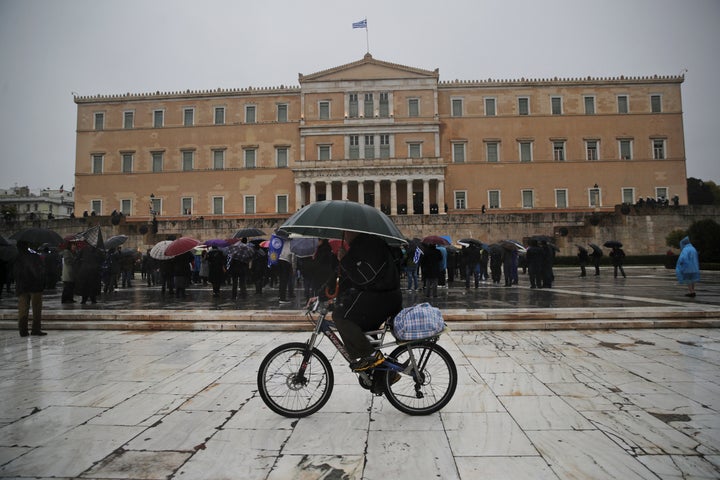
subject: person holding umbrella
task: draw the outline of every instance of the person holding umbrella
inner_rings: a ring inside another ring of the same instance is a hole
[[[577,245],[578,251],[578,255],[581,272],[580,277],[586,277],[586,267],[589,261],[590,257],[587,250],[584,247]]]
[[[19,239],[17,243],[18,255],[14,264],[14,276],[16,284],[16,291],[18,298],[18,324],[20,337],[25,337],[29,335],[44,336],[46,332],[41,331],[42,309],[42,298],[45,285],[45,272],[44,261],[38,253],[31,249],[28,242]],[[31,305],[33,316],[32,326],[30,332],[28,331],[29,313]]]
[[[689,237],[687,236],[680,241],[681,252],[678,258],[676,266],[676,275],[680,284],[686,284],[689,292],[684,295],[693,298],[696,296],[695,287],[695,283],[699,281],[700,277],[699,257],[697,251],[690,241]]]
[[[383,362],[384,358],[381,352],[373,353],[374,349],[363,332],[376,329],[389,317],[394,316],[402,310],[402,294],[400,286],[400,275],[390,248],[382,238],[374,235],[345,230],[343,239],[349,243],[348,251],[342,246],[338,251],[337,256],[340,263],[340,272],[337,301],[333,313],[333,318],[349,354],[354,359],[349,366],[355,371],[362,371],[376,366]]]
[[[625,254],[622,248],[618,246],[613,246],[610,255],[611,259],[614,269],[614,278],[618,277],[618,269],[624,278],[627,278],[623,268],[623,262]]]
[[[600,258],[602,258],[603,254],[602,250],[596,245],[591,243],[589,244],[593,251],[590,255],[592,259],[595,271],[595,276],[600,276]]]

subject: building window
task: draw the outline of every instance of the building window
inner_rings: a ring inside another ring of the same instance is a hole
[[[181,209],[182,215],[190,215],[192,214],[193,206],[193,201],[192,197],[184,197],[182,198],[181,199]]]
[[[225,164],[225,150],[219,149],[212,151],[213,155],[213,170],[223,170],[225,167],[224,162]]]
[[[651,108],[651,112],[654,113],[661,113],[662,111],[661,95],[652,95],[650,96]]]
[[[452,146],[453,163],[465,163],[466,159],[466,142],[454,142]]]
[[[451,116],[456,117],[462,117],[463,115],[463,99],[459,98],[455,98],[451,100]]]
[[[601,192],[599,188],[590,188],[589,191],[589,206],[592,207],[599,207],[602,205],[601,198]]]
[[[256,212],[256,197],[254,196],[245,196],[244,199],[244,213],[247,214],[255,214]]]
[[[131,206],[132,204],[130,199],[122,199],[120,202],[120,211],[123,215],[127,216],[131,214]]]
[[[485,106],[485,115],[488,116],[495,116],[496,114],[496,99],[494,98],[485,98],[484,102]]]
[[[383,92],[378,96],[380,96],[379,103],[379,116],[383,118],[389,117],[389,92]]]
[[[455,209],[460,210],[464,210],[467,208],[466,199],[467,193],[464,191],[456,191],[455,193],[454,191],[455,203]]]
[[[499,142],[486,142],[486,154],[487,162],[495,163],[499,162]]]
[[[380,144],[380,159],[386,159],[390,158],[390,134],[379,134]]]
[[[288,168],[288,147],[276,147],[276,166],[279,168]]]
[[[212,199],[213,211],[212,213],[216,215],[222,215],[224,212],[224,197],[213,197]]]
[[[318,148],[318,159],[321,160],[330,160],[331,158],[331,146],[329,145],[319,145]]]
[[[364,93],[364,118],[372,118],[374,115],[374,99],[372,93]]]
[[[357,93],[352,93],[348,95],[348,108],[349,106],[348,116],[351,118],[356,118],[359,116],[358,95]]]
[[[288,105],[286,104],[278,104],[277,107],[277,122],[281,123],[285,123],[288,122]]]
[[[626,95],[618,95],[617,98],[617,109],[619,114],[625,114],[629,113],[629,105],[628,96]]]
[[[244,167],[247,169],[252,169],[256,168],[256,149],[244,149]]]
[[[329,120],[330,118],[330,102],[328,101],[320,101],[319,104],[319,119],[322,120]]]
[[[632,160],[632,140],[626,139],[624,140],[619,140],[620,159],[625,160]]]
[[[276,198],[276,212],[281,214],[288,213],[288,196],[286,195],[277,195]]]
[[[131,173],[133,169],[133,154],[129,153],[123,153],[122,156],[122,172],[125,173]]]
[[[375,154],[374,135],[364,135],[364,159],[375,159]]]
[[[568,208],[568,196],[567,189],[555,189],[555,202],[557,208]]]
[[[422,150],[421,148],[422,144],[413,142],[414,143],[408,143],[408,157],[411,158],[421,158],[422,156]]]
[[[359,159],[359,153],[360,149],[359,144],[359,135],[349,135],[349,159]]]
[[[500,191],[498,190],[489,190],[488,193],[488,204],[490,209],[499,209],[501,204],[500,201]]]
[[[91,212],[93,212],[97,215],[102,215],[102,200],[92,200],[90,204],[91,208],[90,207]]]
[[[553,157],[554,161],[560,162],[565,161],[565,141],[553,141]]]
[[[622,188],[622,203],[631,205],[635,203],[635,199],[634,188]]]
[[[669,198],[668,190],[667,187],[656,187],[655,190],[656,195],[656,199],[664,201],[665,200]]]
[[[653,159],[658,160],[662,160],[666,158],[665,143],[665,139],[652,139],[653,153]]]
[[[527,97],[519,97],[518,100],[518,111],[519,115],[529,115],[529,98]]]
[[[593,115],[596,113],[595,110],[595,97],[591,96],[585,96],[584,99],[585,114],[588,115]]]
[[[92,157],[92,173],[95,174],[102,174],[103,172],[103,165],[104,155],[100,154],[93,154]]]
[[[192,171],[194,168],[194,151],[182,151],[181,156],[182,154],[182,171]]]
[[[130,129],[134,128],[134,112],[132,111],[125,111],[123,115],[123,128],[126,129]]]
[[[590,161],[594,161],[599,159],[598,152],[598,140],[585,140],[586,152],[586,160]]]
[[[419,109],[420,107],[420,103],[418,98],[412,98],[408,99],[408,116],[411,117],[419,117],[420,115]]]
[[[562,98],[560,97],[551,97],[551,111],[552,115],[562,115]]]
[[[522,190],[521,194],[522,198],[522,208],[533,208],[534,206],[534,194],[533,190]]]
[[[183,122],[184,126],[193,126],[194,124],[194,108],[185,108],[183,111]]]
[[[256,123],[256,106],[252,105],[246,105],[245,108],[245,123]]]
[[[94,129],[98,131],[104,130],[104,113],[102,112],[96,112],[94,115]]]
[[[152,197],[150,203],[150,214],[153,215],[160,215],[162,211],[162,199],[158,198]]]
[[[164,171],[163,170],[163,153],[161,152],[153,152],[152,155],[152,172],[156,172],[155,173]]]
[[[155,110],[153,113],[153,127],[156,128],[160,128],[164,126],[164,111],[162,110]]]
[[[217,125],[224,125],[225,123],[225,107],[215,107],[214,110],[214,124]]]
[[[532,162],[532,142],[528,141],[520,141],[519,144],[520,158],[520,162]]]

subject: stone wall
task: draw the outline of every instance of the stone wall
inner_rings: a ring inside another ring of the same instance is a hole
[[[524,240],[533,235],[545,235],[554,237],[561,255],[576,255],[575,245],[586,245],[589,241],[600,245],[610,239],[622,241],[627,255],[645,255],[664,254],[668,248],[665,244],[666,235],[676,229],[686,229],[695,221],[710,218],[720,222],[720,208],[715,206],[625,207],[618,206],[614,212],[555,212],[489,213],[478,215],[400,215],[392,217],[400,230],[409,238],[433,234],[448,235],[455,241],[465,237],[472,237],[490,243],[505,239]],[[105,238],[119,234],[129,235],[130,239],[126,242],[125,247],[143,250],[166,238],[189,236],[202,240],[232,237],[236,231],[247,226],[260,228],[269,235],[285,221],[285,216],[269,217],[254,219],[220,219],[158,220],[158,234],[149,233],[150,225],[145,221],[134,222],[132,218],[124,218],[115,226],[109,216],[58,220],[41,220],[0,226],[0,234],[6,237],[19,230],[33,226],[53,229],[63,236],[77,233],[100,223]]]

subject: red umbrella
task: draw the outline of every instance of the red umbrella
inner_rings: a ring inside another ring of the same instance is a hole
[[[191,250],[201,243],[200,241],[190,237],[180,237],[168,245],[165,251],[164,256],[176,256],[187,252]]]
[[[423,238],[422,243],[426,244],[445,245],[449,245],[450,243],[448,240],[444,238],[437,235],[431,235]]]
[[[333,253],[333,254],[337,255],[338,252],[341,245],[342,245],[345,251],[349,251],[349,245],[346,241],[338,239],[330,239],[329,242],[328,242],[330,246]]]

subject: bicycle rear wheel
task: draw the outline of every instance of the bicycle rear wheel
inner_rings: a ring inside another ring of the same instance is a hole
[[[296,418],[308,416],[319,410],[329,399],[333,389],[334,381],[334,375],[330,363],[325,355],[315,347],[310,350],[307,365],[301,370],[305,354],[308,353],[308,345],[304,343],[289,343],[279,346],[266,355],[260,365],[257,380],[260,395],[265,404],[273,411],[283,416]]]
[[[385,380],[385,394],[387,399],[395,408],[409,415],[427,415],[438,411],[450,401],[454,394],[457,384],[457,370],[450,354],[436,343],[431,341],[427,341],[400,346],[391,352],[390,357],[400,364],[411,365],[411,352],[417,364],[417,369],[406,374],[401,374],[399,379],[391,372],[387,372]]]

